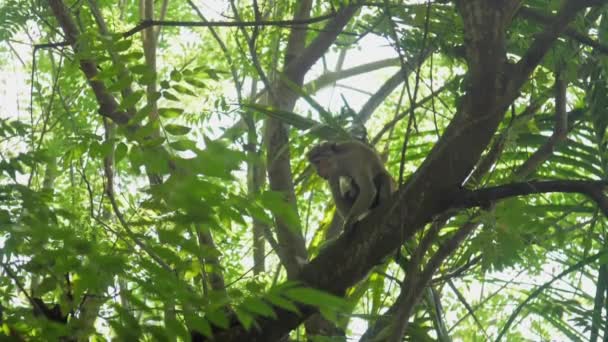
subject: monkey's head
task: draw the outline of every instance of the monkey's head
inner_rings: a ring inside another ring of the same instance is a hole
[[[331,142],[325,142],[314,146],[307,154],[307,158],[309,161],[315,168],[319,176],[325,179],[328,179],[336,172],[337,168],[336,162],[334,158],[337,152],[336,144]]]

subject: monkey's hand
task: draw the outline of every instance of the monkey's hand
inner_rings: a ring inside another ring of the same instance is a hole
[[[343,230],[345,232],[350,230],[356,223],[356,222],[360,220],[358,218],[351,215],[348,216],[348,217],[344,219],[344,223]]]
[[[344,219],[343,229],[343,233],[351,229],[350,228],[354,225],[355,221],[352,216],[349,216]]]
[[[346,231],[352,228],[352,226],[356,224],[359,221],[366,217],[369,213],[369,211],[367,211],[358,216],[354,216],[350,213],[344,220],[343,231]]]

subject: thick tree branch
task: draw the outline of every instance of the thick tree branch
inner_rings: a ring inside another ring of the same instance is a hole
[[[124,125],[128,123],[130,116],[125,112],[118,109],[118,104],[116,100],[107,89],[103,82],[96,78],[98,71],[96,63],[92,60],[80,57],[79,61],[81,69],[84,73],[90,86],[91,87],[100,106],[99,113],[103,116],[109,118],[117,124]],[[66,41],[70,44],[77,55],[80,50],[78,40],[80,33],[62,0],[48,0],[51,9],[63,31],[66,37]]]
[[[519,89],[540,62],[548,50],[552,47],[555,40],[567,29],[568,25],[581,10],[591,6],[599,6],[608,3],[608,0],[567,0],[562,6],[556,15],[552,19],[543,32],[536,35],[536,37],[525,54],[515,66],[515,71],[512,75],[508,89],[503,100],[504,103],[510,103],[515,97]]]
[[[309,69],[321,58],[343,30],[344,27],[360,7],[356,2],[342,8],[338,11],[332,21],[328,23],[314,40],[303,50],[301,54],[289,62],[286,66],[284,73],[291,80],[300,85],[304,76]]]
[[[296,201],[290,162],[289,140],[287,127],[278,119],[270,118],[265,121],[264,135],[266,146],[266,161],[269,184],[269,188],[273,191],[281,192],[284,196],[284,201],[297,212]],[[275,217],[277,239],[281,249],[278,254],[283,257],[281,261],[287,272],[289,278],[293,279],[297,276],[301,263],[308,258],[304,239],[298,227],[290,227],[281,217]],[[271,92],[271,105],[284,110],[291,110],[295,104],[295,98],[287,86],[272,88],[267,81],[266,86]],[[288,41],[287,52],[285,56],[285,66],[294,59],[297,53],[304,49],[306,27],[301,27],[296,30],[292,30]],[[293,18],[297,20],[308,18],[312,4],[310,0],[306,0],[300,3]],[[303,79],[296,79],[287,74],[288,79],[301,87]]]
[[[285,57],[285,65],[284,76],[298,86],[302,85],[304,76],[310,68],[327,50],[333,43],[343,28],[354,14],[358,6],[351,5],[339,10],[333,20],[327,24],[324,30],[307,47],[303,46],[305,37],[300,31],[294,36],[300,40],[290,39],[289,46],[300,53],[296,54],[292,52]],[[283,123],[275,119],[268,119],[265,131],[267,148],[267,165],[270,190],[282,192],[286,195],[286,201],[295,206],[295,198],[288,144],[288,132]],[[293,279],[299,267],[296,257],[306,259],[306,250],[303,238],[294,233],[294,229],[288,227],[278,219],[277,237],[279,235],[279,243],[282,244],[291,260],[289,264],[288,273]],[[272,103],[275,107],[285,110],[292,110],[298,95],[279,82],[272,86],[277,88],[276,95],[278,103]],[[299,13],[295,15],[295,19],[307,18],[308,14]],[[309,7],[301,4],[300,11],[307,11]]]
[[[92,14],[98,26],[100,34],[104,36],[109,36],[110,34],[108,30],[104,19],[102,15],[96,0],[88,0],[89,6]],[[126,79],[128,75],[128,71],[125,65],[119,58],[118,54],[111,50],[108,51],[113,63],[118,69],[118,73],[119,79]],[[123,100],[129,97],[134,93],[130,85],[129,85],[121,89],[121,93]],[[135,115],[135,110],[134,106],[130,106],[127,110],[128,114],[131,116]]]
[[[315,39],[296,57],[290,60],[286,65],[283,72],[287,78],[297,85],[302,85],[304,76],[308,71],[322,56],[333,43],[344,27],[360,7],[357,2],[338,10],[333,20],[327,24]],[[231,138],[239,135],[247,127],[243,121],[239,121],[233,126],[226,130],[222,138]],[[281,87],[280,82],[272,86],[284,89],[285,95],[278,95],[280,101],[288,104],[297,100],[298,96],[287,87]],[[289,111],[292,107],[286,106]],[[263,92],[267,91],[266,88]]]
[[[554,181],[537,181],[514,183],[472,191],[468,190],[463,190],[462,197],[458,199],[454,202],[454,207],[460,208],[478,206],[487,206],[496,201],[510,197],[534,194],[559,192],[566,193],[579,193],[588,196],[597,203],[601,211],[608,217],[608,198],[603,194],[604,190],[608,185],[608,181],[563,180],[556,180]]]
[[[567,27],[564,31],[564,35],[582,44],[593,48],[604,54],[608,54],[608,46],[605,45],[595,40],[571,27]],[[518,15],[526,19],[529,19],[540,23],[546,25],[550,24],[552,20],[551,16],[549,16],[541,12],[526,6],[522,6],[518,11]]]
[[[396,315],[402,317],[409,316],[421,297],[420,291],[429,284],[431,278],[446,258],[450,256],[461,244],[464,240],[478,225],[475,215],[459,228],[447,241],[443,243],[426,264],[421,274],[418,269],[424,255],[438,232],[452,215],[449,211],[438,217],[433,224],[432,228],[427,232],[418,245],[414,254],[409,261],[410,266],[407,270],[399,297],[383,315],[365,332],[363,340],[373,340],[374,336],[382,331],[393,321]],[[490,169],[502,152],[508,131],[495,138],[491,148],[478,165],[466,184],[477,183]],[[544,96],[539,100],[534,101],[515,119],[519,121],[528,120],[538,109],[544,101]]]

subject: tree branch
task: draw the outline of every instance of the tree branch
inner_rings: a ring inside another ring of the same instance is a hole
[[[315,79],[305,84],[303,88],[306,93],[313,93],[339,80],[384,68],[387,67],[395,67],[400,65],[398,58],[388,58],[360,65],[347,69],[336,71],[331,71],[327,72]]]
[[[279,119],[269,118],[265,121],[264,138],[266,146],[266,160],[269,188],[273,191],[281,192],[284,196],[284,201],[297,213],[295,194],[290,161],[289,138],[288,129]],[[281,261],[290,279],[294,279],[298,273],[302,262],[308,259],[305,241],[299,227],[292,227],[279,216],[275,216],[276,233],[280,249],[279,256],[284,256]],[[295,98],[288,86],[280,87],[281,82],[272,85],[266,80],[265,85],[270,94],[271,105],[284,110],[291,110],[295,104]],[[288,40],[284,62],[286,66],[296,57],[292,53],[299,54],[305,45],[306,27],[301,27],[291,31]],[[294,14],[294,20],[305,19],[309,17],[312,4],[310,0],[299,2]],[[302,85],[303,79],[297,79],[286,73],[287,78],[298,86]]]
[[[542,59],[548,50],[552,47],[554,42],[563,32],[567,30],[568,25],[580,11],[588,7],[603,5],[607,3],[608,1],[604,0],[567,0],[562,6],[558,12],[547,25],[544,31],[536,35],[536,37],[525,54],[515,66],[516,71],[512,75],[509,86],[509,91],[506,92],[504,102],[510,103],[512,98],[516,96],[518,90],[523,84]]]
[[[305,74],[322,56],[333,43],[337,37],[343,30],[344,27],[360,7],[357,0],[353,3],[340,9],[335,15],[332,21],[328,23],[314,40],[303,50],[301,54],[289,62],[286,66],[284,72],[290,80],[300,84]]]
[[[556,145],[560,142],[564,141],[567,137],[568,129],[568,113],[566,110],[566,95],[567,85],[565,80],[557,73],[555,84],[555,110],[556,108],[554,130],[552,135],[545,144],[541,146],[538,150],[529,157],[523,165],[521,165],[515,173],[516,178],[522,178],[530,174],[552,155]]]
[[[534,194],[559,192],[568,193],[579,193],[588,196],[598,204],[600,210],[608,217],[608,198],[604,195],[603,191],[608,185],[608,181],[563,180],[556,180],[552,181],[537,181],[514,183],[472,191],[468,190],[463,190],[462,197],[455,201],[454,207],[463,208],[477,206],[489,206],[492,202],[510,197]]]
[[[564,31],[564,35],[582,44],[593,48],[605,54],[608,54],[608,46],[605,45],[596,40],[595,40],[571,27],[567,27]],[[542,24],[547,25],[551,24],[552,20],[551,16],[546,15],[541,12],[526,6],[522,6],[519,10],[517,14],[523,18],[532,20],[538,22]]]
[[[142,20],[138,25],[123,33],[123,37],[129,37],[144,29],[155,26],[182,27],[253,27],[276,26],[284,26],[288,27],[293,26],[298,26],[320,22],[328,20],[336,16],[336,13],[331,13],[326,15],[300,20],[287,20],[265,21],[182,21],[154,20]]]
[[[90,86],[91,87],[100,106],[99,112],[102,116],[110,118],[117,124],[124,125],[128,123],[130,116],[125,112],[118,109],[118,104],[116,100],[107,89],[103,82],[95,78],[98,73],[97,64],[92,60],[80,57],[79,61],[81,69],[84,73]],[[66,37],[66,41],[71,45],[76,55],[80,50],[78,40],[80,33],[62,0],[48,0],[50,6],[52,11],[63,31]]]
[[[366,122],[378,107],[399,85],[404,82],[411,72],[424,63],[427,57],[433,53],[433,49],[427,49],[416,58],[405,65],[406,69],[400,69],[383,84],[365,103],[357,114],[358,119],[362,122]]]
[[[516,307],[505,324],[500,331],[495,341],[498,342],[502,340],[502,338],[523,308],[531,301],[536,298],[546,289],[556,281],[571,273],[579,270],[601,258],[608,253],[608,249],[604,249],[596,254],[595,254],[585,258],[571,266],[537,288],[529,294],[527,298]]]

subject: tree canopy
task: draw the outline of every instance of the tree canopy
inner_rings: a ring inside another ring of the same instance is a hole
[[[311,1],[214,1],[4,0],[0,2],[0,278],[0,340],[289,341],[364,341],[537,340],[608,341],[608,150],[608,0]],[[311,166],[305,155],[316,143],[354,140],[374,148],[397,184],[397,191],[353,225],[345,227],[325,182]]]

